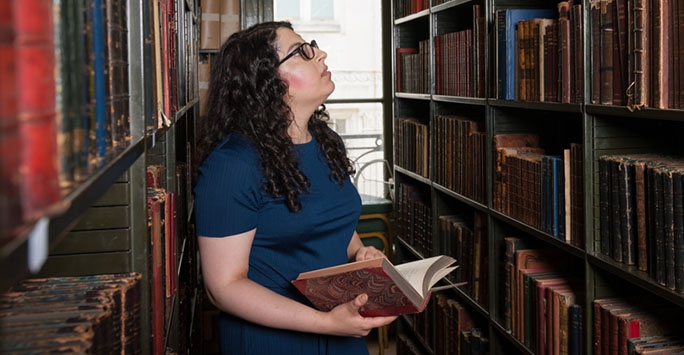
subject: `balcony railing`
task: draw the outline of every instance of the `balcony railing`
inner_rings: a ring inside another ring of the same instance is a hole
[[[341,134],[346,146],[349,158],[353,161],[356,170],[356,174],[353,178],[353,182],[361,194],[385,198],[391,196],[392,178],[392,170],[387,162],[384,158],[384,151],[383,138],[381,133],[371,133],[369,134]]]

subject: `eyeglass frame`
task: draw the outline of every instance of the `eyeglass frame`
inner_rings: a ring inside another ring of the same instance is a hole
[[[279,63],[278,65],[280,65],[297,54],[301,54],[302,58],[306,60],[311,60],[315,57],[316,53],[316,49],[319,49],[317,42],[314,39],[310,42],[305,42],[301,44],[284,57]],[[313,54],[310,58],[303,49],[305,45],[310,47]]]

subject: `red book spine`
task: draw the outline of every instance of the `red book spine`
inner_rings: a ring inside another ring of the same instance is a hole
[[[0,79],[0,133],[0,183],[0,223],[3,227],[0,231],[0,240],[12,236],[14,228],[20,225],[21,217],[21,209],[18,185],[19,160],[20,156],[16,148],[19,144],[17,114],[15,65],[15,32],[13,26],[13,14],[10,1],[0,1]]]
[[[43,214],[45,209],[61,199],[58,178],[57,133],[55,103],[55,53],[53,39],[52,2],[48,0],[16,0],[12,2],[15,26],[17,102],[19,135],[21,142],[18,148],[21,152],[20,170],[21,174],[21,193],[23,216],[25,221],[33,220]]]

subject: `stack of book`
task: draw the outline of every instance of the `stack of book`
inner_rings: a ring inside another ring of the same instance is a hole
[[[141,353],[140,325],[140,285],[141,275],[133,273],[71,277],[60,277],[28,279],[22,281],[0,296],[0,353],[83,353],[102,354],[106,353],[137,354]]]

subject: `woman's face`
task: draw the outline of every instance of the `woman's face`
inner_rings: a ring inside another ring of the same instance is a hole
[[[313,58],[308,60],[298,53],[281,63],[279,68],[281,76],[289,85],[289,96],[288,100],[291,105],[310,105],[316,108],[324,102],[333,91],[335,86],[327,66],[324,61],[327,57],[327,53],[320,49],[315,48]],[[305,42],[300,36],[293,31],[287,28],[279,28],[277,31],[277,50],[281,60],[287,56]]]

